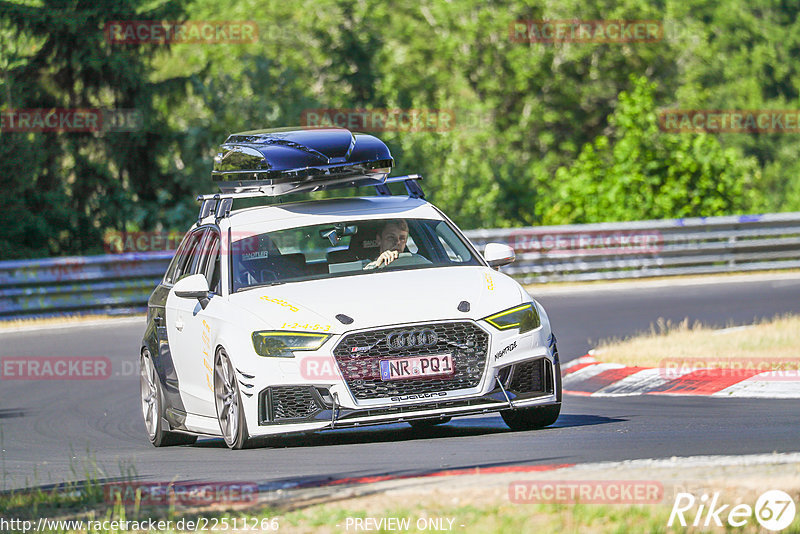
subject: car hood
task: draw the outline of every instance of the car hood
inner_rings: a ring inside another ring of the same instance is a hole
[[[334,333],[393,324],[452,319],[480,319],[518,304],[528,298],[519,285],[511,278],[489,268],[476,266],[461,266],[399,271],[380,272],[321,280],[289,283],[242,291],[231,296],[231,303],[243,307],[265,321],[268,328],[330,331]],[[345,325],[335,318],[340,313],[353,319],[353,324]],[[470,312],[460,312],[457,307],[464,300],[470,304]]]

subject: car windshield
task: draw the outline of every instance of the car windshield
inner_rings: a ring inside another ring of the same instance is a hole
[[[388,219],[330,223],[279,230],[250,236],[233,241],[231,259],[234,291],[271,284],[344,276],[372,274],[389,270],[418,269],[482,264],[472,253],[463,236],[446,222],[441,220],[392,218]]]

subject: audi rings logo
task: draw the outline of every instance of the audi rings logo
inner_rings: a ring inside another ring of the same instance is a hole
[[[436,345],[438,338],[437,334],[432,329],[423,329],[419,330],[413,330],[394,332],[387,336],[387,343],[390,349],[396,349],[430,347]]]

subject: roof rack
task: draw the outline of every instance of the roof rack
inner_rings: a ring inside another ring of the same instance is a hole
[[[345,187],[375,186],[378,196],[392,196],[388,184],[403,182],[410,198],[424,199],[425,195],[417,181],[422,180],[422,176],[418,174],[410,174],[408,175],[377,178],[364,177],[309,183],[300,182],[279,184],[286,187],[280,188],[281,192],[276,192],[275,185],[265,185],[256,189],[200,195],[196,198],[200,203],[200,209],[198,217],[198,226],[204,218],[214,214],[217,221],[230,215],[234,199],[269,197],[274,197],[297,192],[310,192],[320,190]]]
[[[198,196],[201,205],[197,223],[214,213],[217,220],[229,215],[232,208],[233,200],[238,198],[275,197],[293,193],[307,192],[346,187],[374,186],[379,196],[391,195],[388,184],[404,181],[409,197],[424,198],[424,193],[416,181],[423,178],[417,174],[389,177],[394,161],[386,144],[376,137],[362,133],[355,133],[343,128],[288,127],[242,132],[230,135],[221,146],[214,160],[212,179],[218,183],[220,193]]]

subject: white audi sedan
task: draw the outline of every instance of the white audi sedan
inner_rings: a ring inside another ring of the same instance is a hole
[[[512,248],[502,244],[489,244],[482,255],[442,212],[423,198],[415,176],[398,178],[407,185],[409,195],[393,196],[380,189],[377,196],[305,201],[230,210],[236,195],[257,196],[237,181],[237,191],[204,197],[200,218],[183,239],[163,279],[150,298],[147,327],[140,349],[142,405],[149,440],[156,446],[194,443],[198,436],[221,436],[229,447],[239,449],[264,442],[258,438],[283,434],[401,422],[420,428],[446,423],[453,417],[498,412],[511,429],[524,430],[548,426],[557,420],[561,403],[560,368],[555,338],[544,309],[515,280],[496,269],[515,260]],[[261,130],[261,138],[245,139],[252,145],[275,134]],[[383,174],[376,180],[387,184],[392,181]]]

